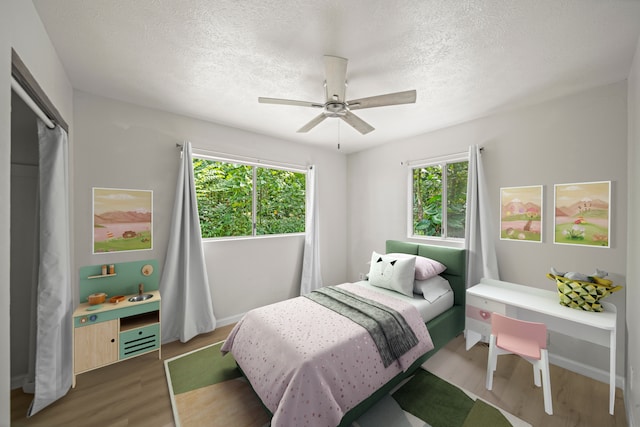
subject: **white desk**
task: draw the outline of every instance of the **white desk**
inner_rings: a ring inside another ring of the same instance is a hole
[[[490,279],[482,279],[481,283],[467,289],[466,306],[466,346],[467,350],[484,337],[488,338],[490,334],[491,313],[496,312],[512,317],[530,321],[544,322],[548,329],[610,348],[610,388],[609,413],[613,415],[614,411],[616,362],[616,307],[610,303],[602,302],[604,312],[586,312],[560,305],[556,292]]]

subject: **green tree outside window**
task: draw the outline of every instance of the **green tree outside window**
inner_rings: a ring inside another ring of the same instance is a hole
[[[295,233],[305,232],[305,189],[306,177],[304,173],[194,157],[193,162],[194,176],[202,238],[233,237]]]
[[[412,235],[419,236],[454,238],[464,238],[465,230],[467,180],[468,172],[468,161],[457,161],[455,162],[446,162],[425,166],[413,168],[412,173]]]

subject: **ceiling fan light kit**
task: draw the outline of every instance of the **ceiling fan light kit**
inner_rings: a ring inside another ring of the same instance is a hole
[[[274,98],[259,97],[257,102],[261,103],[287,105],[317,108],[322,108],[322,112],[296,131],[302,133],[308,132],[327,118],[339,118],[364,135],[374,130],[375,128],[350,111],[362,109],[413,103],[416,103],[416,91],[412,90],[368,97],[349,101],[345,100],[347,59],[335,56],[324,55],[325,73],[325,103],[320,103]]]

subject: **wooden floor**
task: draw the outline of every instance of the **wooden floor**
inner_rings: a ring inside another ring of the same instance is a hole
[[[543,405],[542,390],[533,386],[532,371],[528,363],[514,356],[501,356],[495,376],[493,391],[489,392],[484,388],[487,353],[487,346],[477,345],[469,351],[465,351],[463,337],[458,337],[429,360],[426,365],[429,370],[452,383],[462,387],[495,404],[537,427],[575,426],[586,427],[627,426],[621,390],[617,390],[615,416],[608,415],[608,385],[584,377],[555,366],[551,366],[551,376],[554,416],[545,415]],[[71,427],[122,427],[126,426],[145,427],[168,427],[174,425],[163,361],[158,359],[158,353],[154,352],[77,376],[77,385],[63,398],[29,419],[25,416],[32,397],[19,390],[12,391],[11,414],[12,426]],[[225,339],[232,326],[225,326],[211,333],[199,336],[184,344],[175,342],[162,347],[162,359],[168,359],[183,353]],[[225,425],[232,426],[234,421],[230,420]]]
[[[167,384],[163,360],[169,359],[181,354],[225,339],[234,325],[217,328],[213,333],[200,335],[183,344],[178,341],[162,346],[162,360],[158,360],[158,352],[151,353],[85,373],[77,376],[76,386],[64,397],[30,418],[24,417],[33,395],[26,395],[20,389],[12,391],[11,414],[11,426],[68,427],[174,427],[173,416]]]
[[[544,410],[542,389],[534,386],[532,365],[518,356],[512,355],[499,355],[492,391],[486,390],[485,384],[488,345],[478,344],[466,352],[464,337],[459,336],[427,361],[423,366],[440,377],[475,394],[486,401],[494,404],[529,423],[533,426],[554,427],[620,427],[627,426],[622,390],[616,389],[614,416],[609,415],[609,385],[569,371],[551,364],[550,370],[553,410],[553,415],[547,415]]]

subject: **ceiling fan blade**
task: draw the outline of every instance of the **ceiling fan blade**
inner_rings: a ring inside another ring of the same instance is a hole
[[[323,113],[314,118],[309,122],[302,127],[296,132],[300,133],[304,133],[308,132],[313,128],[326,119],[327,116]]]
[[[326,92],[326,101],[335,101],[344,102],[345,98],[347,59],[334,56],[326,55],[324,56],[325,68]]]
[[[341,119],[364,135],[376,129],[370,125],[360,118],[351,112],[347,111],[345,115],[340,116]]]
[[[292,100],[285,99],[273,98],[259,97],[258,100],[259,103],[274,104],[287,105],[309,107],[322,108],[325,106],[322,104],[312,102]]]
[[[352,100],[347,102],[349,110],[356,110],[360,109],[402,104],[415,103],[416,101],[416,90],[408,90],[410,91],[399,92]]]

